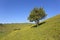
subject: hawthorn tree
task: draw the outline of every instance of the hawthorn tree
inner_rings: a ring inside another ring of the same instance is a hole
[[[45,18],[47,16],[43,8],[34,8],[31,12],[28,18],[29,21],[32,22],[34,21],[38,27],[39,21],[40,20],[41,20]]]

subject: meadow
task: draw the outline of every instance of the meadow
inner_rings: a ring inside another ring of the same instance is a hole
[[[35,24],[27,23],[18,23],[12,24],[14,23],[10,24],[0,24],[0,40],[60,40],[60,14],[58,15],[57,15],[46,20],[40,23],[41,24],[37,27],[33,27],[35,26]]]

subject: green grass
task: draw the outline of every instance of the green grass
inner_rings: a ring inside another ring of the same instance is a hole
[[[20,30],[26,28],[27,27],[28,25],[28,27],[33,25],[31,24],[23,23],[21,24],[4,24],[1,26],[0,27],[0,39],[5,36],[12,32],[16,31],[17,28],[17,30],[20,29]]]
[[[60,15],[56,15],[58,16],[55,16],[44,21],[45,23],[42,24],[37,27],[33,27],[32,28],[33,24],[4,24],[2,28],[2,31],[4,31],[4,33],[0,33],[0,40],[60,40]],[[20,28],[20,30],[13,30],[17,28]],[[1,31],[1,27],[0,29]],[[2,35],[1,36],[1,34],[2,34]]]

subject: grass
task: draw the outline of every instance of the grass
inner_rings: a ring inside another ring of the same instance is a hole
[[[35,25],[31,24],[4,24],[2,28],[2,32],[3,31],[5,32],[3,33],[4,32],[0,33],[0,40],[60,40],[60,15],[56,15],[58,16],[55,16],[44,21],[46,23],[42,23],[44,24],[37,26],[39,27],[32,27]],[[18,30],[19,28],[21,30]],[[0,29],[1,31],[1,26]],[[17,30],[15,30],[16,28]],[[41,23],[40,22],[40,24],[41,24]]]
[[[1,26],[0,27],[0,39],[5,36],[14,31],[19,30],[26,28],[27,28],[27,25],[28,27],[33,25],[31,24],[23,23],[21,24],[4,24]],[[26,25],[26,26],[25,26],[25,25]]]

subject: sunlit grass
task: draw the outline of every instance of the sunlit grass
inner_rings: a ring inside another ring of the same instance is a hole
[[[3,30],[9,30],[5,32],[7,32],[7,34],[4,34],[6,35],[2,37],[1,40],[60,40],[60,15],[58,15],[56,16],[51,18],[46,20],[47,21],[43,21],[46,23],[42,23],[44,24],[37,26],[39,27],[33,27],[32,28],[33,24],[18,24],[16,25],[17,24],[5,25],[7,27]],[[20,28],[20,30],[13,30],[17,28]],[[11,26],[12,25],[14,26]],[[10,27],[9,28],[9,26],[10,26]],[[1,34],[1,36],[2,36],[2,35]]]

